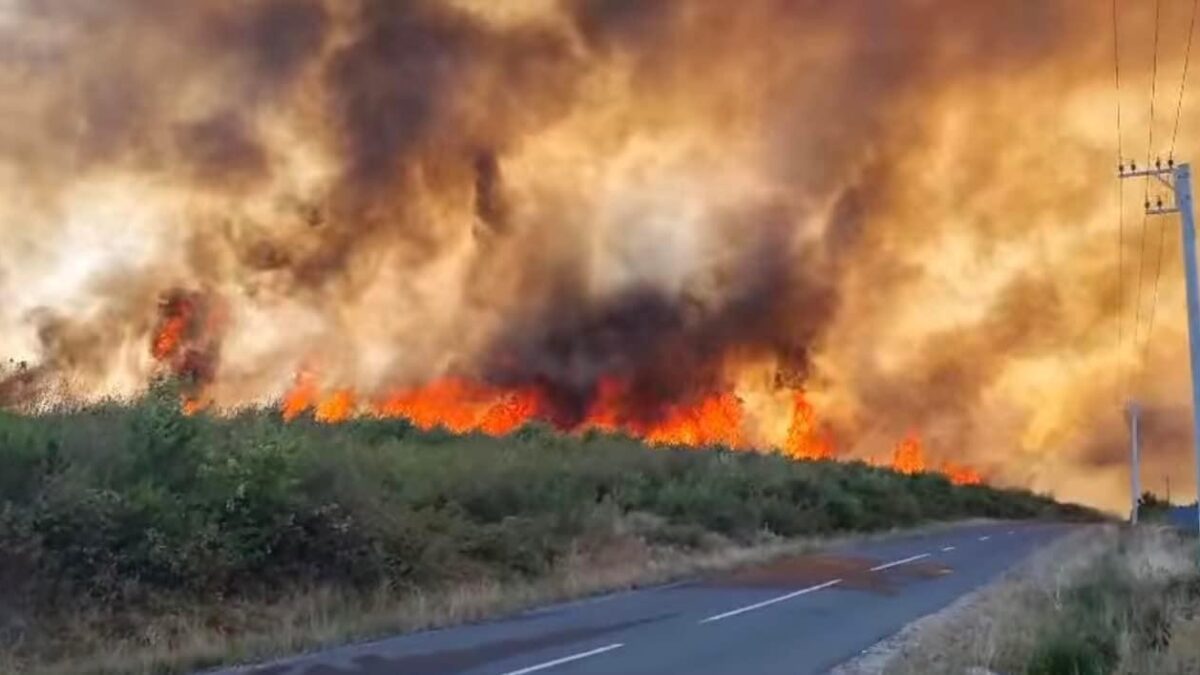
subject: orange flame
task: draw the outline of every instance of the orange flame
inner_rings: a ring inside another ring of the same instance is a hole
[[[897,472],[910,475],[922,473],[926,470],[923,447],[920,439],[915,432],[910,432],[903,440],[898,443],[893,452],[892,469]]]
[[[784,451],[787,455],[796,459],[815,460],[828,460],[834,458],[835,450],[831,436],[818,423],[813,407],[807,400],[802,391],[797,391],[794,396],[793,414]]]
[[[455,433],[477,432],[501,437],[534,420],[551,421],[550,407],[538,387],[505,388],[460,377],[446,377],[418,386],[395,390],[361,407],[354,391],[346,389],[323,393],[313,370],[303,369],[282,402],[282,416],[289,421],[309,412],[320,423],[340,423],[362,413],[387,418],[404,418],[423,431],[440,427]],[[705,446],[718,445],[742,449],[753,447],[745,435],[743,402],[732,392],[715,392],[696,396],[689,401],[668,405],[657,417],[647,420],[629,412],[635,398],[628,382],[611,376],[598,382],[593,402],[581,421],[557,425],[564,431],[580,432],[591,429],[626,433],[653,445]],[[791,458],[805,460],[831,460],[837,455],[833,438],[802,391],[794,391],[791,421],[782,451]],[[933,470],[927,462],[922,441],[916,432],[911,432],[892,449],[891,469],[909,476],[935,470],[957,485],[975,485],[984,482],[978,470],[946,460]],[[204,407],[194,402],[195,411]]]
[[[297,374],[294,386],[285,396],[282,405],[282,415],[285,420],[292,420],[298,417],[306,411],[312,408],[318,398],[318,390],[315,376],[311,371],[303,370]]]
[[[643,439],[652,445],[677,445],[696,446],[719,445],[736,448],[747,445],[742,433],[743,413],[740,400],[733,394],[726,392],[701,395],[688,402],[668,406],[659,418],[649,421],[641,420],[627,413],[631,398],[628,383],[615,378],[603,378],[598,384],[596,397],[585,419],[579,426],[584,429],[595,429],[613,432],[620,431]]]
[[[423,386],[395,391],[387,396],[374,407],[375,413],[383,417],[404,417],[419,428],[429,430],[440,426],[457,433],[480,431],[493,435],[505,435],[534,418],[540,409],[540,397],[534,390],[509,390],[471,382],[462,378],[446,377]]]
[[[953,484],[958,485],[979,485],[983,484],[983,480],[982,476],[979,472],[972,468],[949,461],[944,461],[938,471],[948,477]]]
[[[185,395],[181,401],[182,411],[185,416],[194,416],[206,410],[211,404],[211,400],[190,397]]]
[[[330,424],[343,422],[350,418],[355,408],[355,398],[353,392],[346,390],[338,390],[325,399],[317,406],[314,417],[316,421]]]
[[[927,468],[923,445],[918,435],[914,432],[910,432],[893,450],[892,467],[897,472],[912,475],[932,470]],[[944,459],[939,465],[935,472],[947,477],[953,485],[979,485],[984,482],[981,474],[973,468]]]
[[[730,393],[707,395],[691,405],[671,406],[663,419],[651,425],[640,434],[651,444],[664,445],[682,445],[695,446],[722,445],[735,448],[745,445],[741,435],[742,423],[742,413],[740,401]]]
[[[164,321],[153,341],[152,350],[153,357],[159,361],[165,361],[172,357],[179,348],[183,340],[183,335],[187,326],[187,318],[183,316],[173,316]]]
[[[160,305],[162,317],[152,340],[151,353],[155,360],[162,362],[172,360],[180,351],[188,332],[195,313],[195,309],[192,303],[186,297],[173,297],[163,301]]]

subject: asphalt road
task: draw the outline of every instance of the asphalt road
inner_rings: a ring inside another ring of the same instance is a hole
[[[822,673],[847,660],[916,619],[944,607],[958,597],[988,582],[1038,547],[1065,533],[1071,526],[1052,524],[1001,523],[966,525],[938,531],[846,545],[721,576],[657,588],[620,593],[540,609],[496,621],[410,635],[334,649],[261,666],[223,672],[268,675],[523,675],[534,673],[583,675],[686,674],[693,675]]]

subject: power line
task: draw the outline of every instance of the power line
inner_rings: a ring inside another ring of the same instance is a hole
[[[1123,358],[1124,292],[1124,220],[1123,215],[1124,205],[1124,181],[1117,181],[1118,203],[1118,258],[1119,264],[1117,282],[1118,319],[1117,324],[1118,340],[1117,344],[1118,372],[1118,388],[1119,396],[1124,388]],[[1124,168],[1121,102],[1119,48],[1118,0],[1112,0],[1112,9],[1114,78],[1116,101],[1116,124],[1118,171],[1123,172]]]
[[[1158,55],[1161,0],[1156,0],[1155,7],[1151,89],[1149,105],[1149,114],[1148,137],[1146,157],[1146,167],[1150,168],[1153,144]],[[1145,263],[1145,248],[1148,217],[1144,212],[1142,222],[1139,255],[1138,288],[1136,298],[1134,332],[1134,341],[1136,345],[1140,322],[1142,303],[1142,292]],[[1150,176],[1145,177],[1143,202],[1146,210],[1150,209],[1149,194]]]
[[[1143,362],[1149,350],[1150,340],[1154,325],[1156,310],[1156,306],[1159,293],[1159,283],[1163,260],[1163,256],[1165,245],[1165,236],[1166,226],[1163,222],[1159,222],[1159,239],[1158,252],[1154,284],[1150,312],[1148,316],[1148,323],[1143,344]]]
[[[1193,4],[1183,67],[1181,78],[1171,145],[1168,164],[1172,164],[1187,80],[1191,48],[1197,10],[1198,0],[1193,0]],[[1165,246],[1165,234],[1166,224],[1159,222],[1159,243],[1153,295],[1147,330],[1143,350],[1143,358],[1148,349],[1154,325],[1157,301],[1159,294],[1159,286]]]
[[[1185,56],[1180,84],[1175,120],[1173,128],[1169,159],[1173,161],[1181,114],[1188,74],[1191,50],[1198,7],[1200,0],[1193,0],[1193,4],[1189,26],[1188,37],[1185,50]]]

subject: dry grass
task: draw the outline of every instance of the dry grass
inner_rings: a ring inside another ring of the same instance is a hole
[[[927,619],[902,637],[901,646],[883,672],[895,675],[918,675],[928,673],[963,673],[974,667],[984,667],[1003,672],[1019,672],[1039,639],[1040,622],[1030,619],[1053,613],[1061,604],[1059,599],[1063,590],[1084,570],[1114,546],[1117,534],[1115,527],[1108,526],[1087,529],[1064,538],[1041,550],[1005,576],[1004,580],[964,599],[942,612]]]
[[[1145,527],[1134,530],[1100,525],[1077,533],[1048,546],[995,584],[908,628],[839,671],[839,675],[886,673],[890,675],[934,675],[940,673],[1062,673],[1063,655],[1089,654],[1098,669],[1079,668],[1079,672],[1168,675],[1200,672],[1200,580],[1192,543],[1161,527]]]
[[[48,659],[37,663],[17,662],[10,652],[0,651],[0,671],[54,674],[183,672],[226,664],[256,662],[347,642],[483,620],[551,603],[657,584],[745,566],[844,542],[893,536],[894,532],[838,538],[767,539],[754,546],[739,546],[718,537],[707,540],[703,552],[646,544],[646,532],[662,522],[643,513],[618,520],[611,530],[580,543],[551,574],[533,582],[476,581],[425,592],[396,592],[383,588],[367,595],[353,595],[331,588],[313,589],[272,605],[229,602],[210,605],[190,612],[130,620],[144,628],[130,640],[98,642],[97,622],[110,621],[108,616],[77,616],[62,625],[63,639],[76,642],[86,658]],[[936,530],[950,525],[937,523],[922,530]]]

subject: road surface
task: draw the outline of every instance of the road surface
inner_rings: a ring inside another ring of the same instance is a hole
[[[688,674],[693,675],[822,673],[849,659],[918,618],[942,608],[960,596],[987,583],[1036,548],[1067,532],[1071,526],[1035,523],[976,524],[847,545],[702,580],[611,595],[544,608],[500,620],[343,647],[260,666],[224,671],[244,675],[580,675]]]

